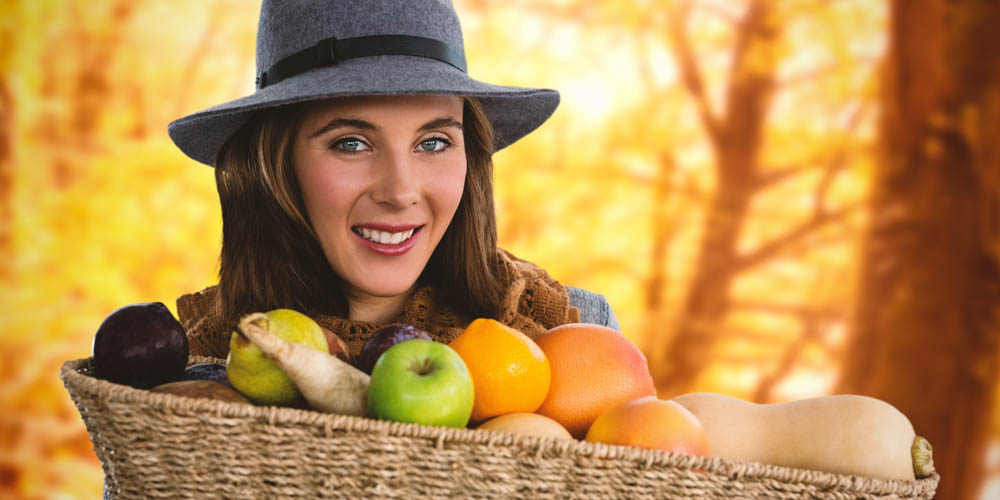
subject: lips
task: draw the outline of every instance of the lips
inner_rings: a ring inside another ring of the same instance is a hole
[[[409,225],[365,224],[354,226],[351,229],[359,238],[364,246],[370,250],[383,255],[399,255],[409,250],[416,242],[415,236],[419,234],[424,225]]]

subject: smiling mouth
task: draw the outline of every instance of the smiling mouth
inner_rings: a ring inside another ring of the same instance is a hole
[[[382,231],[358,226],[355,226],[350,229],[356,234],[362,238],[369,241],[385,245],[397,245],[405,242],[411,238],[414,234],[420,230],[423,226],[419,226],[405,231],[393,232]]]

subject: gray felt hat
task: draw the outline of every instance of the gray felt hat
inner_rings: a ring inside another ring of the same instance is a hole
[[[472,79],[467,75],[461,26],[450,0],[264,0],[261,8],[257,37],[257,89],[253,94],[178,119],[168,126],[169,136],[185,154],[204,164],[214,165],[218,152],[227,139],[258,110],[294,103],[331,97],[382,94],[452,94],[479,98],[495,131],[494,150],[501,150],[541,125],[556,110],[560,96],[555,90],[492,85]]]

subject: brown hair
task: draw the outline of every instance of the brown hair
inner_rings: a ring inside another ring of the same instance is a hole
[[[219,275],[218,312],[225,323],[235,323],[241,314],[283,307],[295,309],[310,315],[325,314],[346,317],[348,310],[342,280],[332,269],[309,222],[293,167],[292,156],[295,135],[304,117],[307,104],[296,104],[259,112],[231,137],[220,151],[216,164],[216,178],[222,211],[223,233]],[[439,300],[473,317],[494,317],[502,297],[502,287],[496,274],[497,258],[497,235],[492,182],[493,130],[478,99],[464,98],[463,122],[467,170],[462,197],[453,219],[419,278],[421,284],[432,284]]]

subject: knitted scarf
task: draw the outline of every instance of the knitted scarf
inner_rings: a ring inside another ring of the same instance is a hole
[[[536,265],[517,258],[505,251],[499,250],[499,272],[506,291],[496,320],[518,330],[533,338],[556,326],[579,321],[579,311],[569,304],[568,294],[561,284]],[[224,324],[217,310],[217,286],[211,286],[199,292],[184,295],[177,299],[178,317],[188,334],[190,354],[226,358],[229,348],[229,338],[236,325]],[[428,285],[417,289],[407,302],[402,313],[390,323],[400,322],[410,324],[427,331],[434,340],[447,343],[459,335],[474,318],[435,300],[434,290]],[[332,331],[347,343],[352,355],[358,355],[363,343],[371,334],[386,324],[351,320],[334,316],[312,317],[322,326]]]

